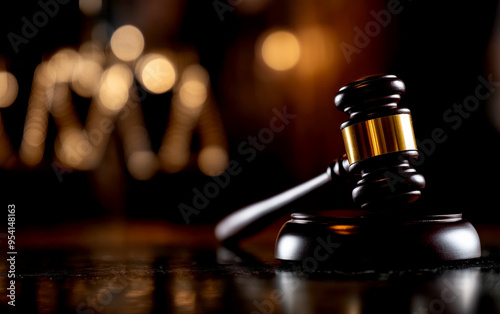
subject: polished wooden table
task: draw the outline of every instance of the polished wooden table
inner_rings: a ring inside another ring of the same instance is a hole
[[[6,262],[0,263],[0,314],[9,311],[19,313],[282,313],[500,313],[500,229],[494,226],[477,226],[483,243],[483,257],[478,260],[430,268],[386,270],[362,269],[354,271],[345,271],[332,269],[304,272],[283,264],[273,258],[273,244],[279,222],[261,234],[243,243],[244,253],[238,254],[218,246],[213,236],[213,226],[178,226],[159,221],[89,221],[69,223],[48,228],[31,228],[18,231],[16,263],[16,307],[8,306],[9,266]],[[4,262],[9,257],[4,254],[0,257]]]

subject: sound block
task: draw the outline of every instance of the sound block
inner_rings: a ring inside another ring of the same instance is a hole
[[[480,240],[474,226],[462,218],[462,214],[430,215],[396,217],[363,215],[347,217],[331,211],[314,214],[293,213],[290,220],[284,224],[280,231],[276,241],[275,256],[279,260],[291,262],[300,262],[304,268],[330,267],[406,267],[411,265],[428,266],[450,261],[462,261],[481,257],[481,249]]]

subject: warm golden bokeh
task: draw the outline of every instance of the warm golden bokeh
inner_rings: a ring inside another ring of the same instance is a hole
[[[91,98],[99,84],[100,79],[103,72],[102,66],[94,60],[88,59],[80,58],[77,65],[74,70],[72,78],[72,87],[75,92],[82,97]]]
[[[179,91],[179,97],[182,105],[186,107],[195,109],[201,107],[205,102],[207,98],[209,78],[207,71],[202,67],[198,65],[192,65],[185,69],[182,75],[182,80],[181,85]]]
[[[164,170],[169,173],[175,173],[181,171],[188,164],[189,160],[189,142],[185,141],[185,137],[181,134],[177,134],[169,138],[164,139],[164,143],[161,148],[159,154]]]
[[[113,111],[117,111],[123,108],[127,101],[129,96],[129,89],[133,81],[133,75],[129,68],[121,64],[115,64],[105,71],[102,77],[98,94],[100,103],[104,107]]]
[[[88,169],[91,162],[91,155],[93,155],[94,151],[93,147],[83,132],[74,128],[71,128],[59,134],[54,146],[54,150],[58,159],[65,164],[75,169]]]
[[[226,170],[228,162],[228,158],[226,150],[223,147],[212,145],[203,148],[200,152],[198,158],[198,165],[201,171],[206,175],[213,176],[217,176],[221,174]]]
[[[172,88],[176,80],[176,71],[171,61],[161,54],[152,53],[144,56],[138,61],[136,68],[136,76],[143,87],[149,92],[155,94],[160,94],[166,92]]]
[[[61,83],[65,83],[71,81],[74,69],[77,65],[79,56],[77,51],[73,49],[68,48],[64,48],[56,52],[50,59],[48,63],[47,71],[52,72],[49,76],[54,76],[56,82]]]
[[[290,32],[286,31],[275,31],[267,36],[262,43],[261,51],[262,57],[266,65],[277,71],[284,71],[293,68],[299,60],[301,52],[300,44],[296,36]]]
[[[135,60],[140,56],[143,51],[145,43],[144,42],[144,38],[141,32],[137,27],[130,25],[126,25],[117,29],[113,34],[110,42],[112,51],[115,55],[119,59],[126,62]]]
[[[18,85],[17,80],[13,74],[9,72],[3,71],[0,74],[0,108],[5,108],[10,106],[14,102],[17,97],[18,91]]]
[[[106,59],[105,53],[104,52],[104,48],[102,44],[98,42],[94,41],[89,41],[82,43],[78,51],[81,57],[85,59],[94,61],[101,65],[101,66],[105,63]]]
[[[101,11],[102,5],[102,0],[79,0],[79,8],[82,13],[88,16],[92,16],[96,15]]]
[[[127,163],[127,167],[129,172],[135,179],[140,180],[147,180],[152,178],[156,173],[158,169],[159,165],[158,157],[151,151],[134,151],[128,158]]]

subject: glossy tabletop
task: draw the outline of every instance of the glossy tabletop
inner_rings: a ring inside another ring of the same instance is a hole
[[[235,252],[218,246],[213,236],[213,226],[198,226],[182,227],[159,222],[100,222],[72,223],[57,227],[22,231],[18,238],[19,248],[16,257],[16,307],[7,305],[8,271],[10,266],[5,262],[0,263],[0,311],[4,314],[7,310],[18,313],[288,313],[500,313],[500,234],[494,227],[480,226],[478,230],[483,242],[483,255],[481,259],[456,264],[425,268],[373,269],[342,270],[336,269],[316,269],[310,265],[284,265],[273,258],[273,244],[276,226],[242,244],[243,252]],[[4,254],[1,258],[5,261],[9,257]]]

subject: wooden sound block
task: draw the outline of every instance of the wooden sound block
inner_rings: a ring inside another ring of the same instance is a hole
[[[339,215],[333,211],[313,214],[293,213],[289,221],[284,224],[280,231],[276,242],[275,257],[281,261],[300,262],[305,272],[320,267],[370,267],[375,266],[391,267],[417,265],[422,266],[439,264],[448,261],[459,261],[477,258],[481,257],[481,248],[479,238],[474,226],[462,218],[462,214],[428,215],[397,217],[374,215],[358,215],[348,216],[343,213]]]

